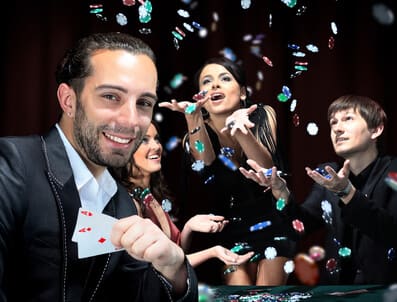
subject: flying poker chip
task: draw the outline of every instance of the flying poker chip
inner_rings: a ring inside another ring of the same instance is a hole
[[[226,47],[219,52],[221,54],[226,58],[232,61],[236,61],[237,56],[236,55],[232,49],[227,47]]]
[[[396,259],[396,250],[394,248],[390,248],[387,253],[387,259],[390,261],[394,261],[392,260]]]
[[[257,78],[259,81],[263,81],[264,77],[263,72],[261,71],[257,71]]]
[[[293,99],[290,104],[290,112],[294,112],[296,108],[297,102],[297,100],[295,99]]]
[[[287,260],[289,261],[286,261],[283,267],[285,273],[288,274],[292,273],[294,271],[295,267],[295,265],[293,261],[291,260]]]
[[[390,25],[394,23],[394,14],[392,10],[389,7],[382,3],[377,3],[372,5],[372,14],[375,20],[379,23],[383,25]]]
[[[161,123],[164,119],[163,115],[159,112],[156,112],[153,116],[153,118],[156,122]]]
[[[179,40],[183,40],[184,37],[180,33],[176,31],[173,31],[171,32],[174,37]]]
[[[189,12],[185,10],[181,9],[179,9],[178,11],[177,9],[177,14],[182,17],[185,18],[189,18],[190,16]]]
[[[313,246],[309,248],[309,255],[313,260],[318,262],[319,261],[323,260],[325,257],[325,249],[320,246]]]
[[[294,69],[298,71],[307,71],[308,69],[308,67],[307,66],[299,65],[294,65]]]
[[[322,217],[324,221],[328,224],[332,224],[333,219],[332,216],[332,207],[328,200],[323,200],[321,203],[321,207],[323,211]]]
[[[166,150],[171,151],[175,149],[181,141],[181,139],[180,138],[176,136],[171,136],[173,137],[170,137],[165,146],[166,148]]]
[[[290,43],[286,46],[289,46],[287,47],[293,50],[299,50],[300,48],[300,46],[296,44]]]
[[[88,11],[92,14],[99,14],[103,12],[103,5],[101,4],[92,4],[88,7],[90,7],[90,11]]]
[[[283,93],[279,93],[277,96],[277,98],[280,102],[284,102],[288,101],[289,98],[284,94]]]
[[[312,44],[308,44],[307,46],[306,44],[306,49],[311,52],[315,53],[319,52],[319,49],[316,45]]]
[[[309,122],[306,129],[308,134],[312,136],[313,136],[317,135],[319,130],[317,124],[313,122]]]
[[[385,177],[385,181],[389,187],[396,191],[397,191],[397,172],[389,172],[386,178]]]
[[[185,22],[184,21],[183,26],[184,28],[190,32],[194,32],[194,28],[189,24]]]
[[[281,198],[279,198],[276,203],[276,208],[278,211],[282,211],[285,207],[286,203],[285,199]]]
[[[321,207],[323,211],[328,213],[332,213],[332,207],[329,201],[327,200],[323,200],[321,203]]]
[[[299,233],[303,233],[304,231],[304,225],[300,220],[296,219],[292,221],[292,226],[294,229],[295,230]]]
[[[173,39],[173,43],[176,50],[178,50],[180,47],[179,40],[178,39],[174,37]]]
[[[330,26],[331,26],[332,33],[335,35],[337,35],[338,31],[338,30],[337,26],[335,22],[331,22]]]
[[[255,56],[260,58],[261,57],[262,57],[261,49],[259,45],[252,45],[251,44],[250,49],[251,54],[255,55]]]
[[[295,127],[298,127],[300,124],[300,119],[299,115],[295,113],[292,118],[293,123]]]
[[[271,260],[277,257],[277,250],[273,247],[267,247],[264,252],[265,258],[269,260]]]
[[[140,5],[138,9],[139,17],[139,21],[142,23],[146,23],[150,22],[151,18],[151,4],[149,0],[147,0],[143,3],[145,4]]]
[[[291,93],[289,87],[284,85],[283,87],[282,85],[282,93],[285,95],[289,98],[290,98],[292,94]]]
[[[277,97],[280,102],[285,102],[289,100],[292,95],[288,86],[284,85],[282,87],[282,91]]]
[[[258,231],[263,229],[271,225],[272,223],[273,222],[266,220],[268,221],[263,221],[253,225],[249,227],[250,232]]]
[[[273,67],[273,63],[267,56],[263,56],[262,58],[263,60],[268,66]]]
[[[170,86],[174,89],[178,88],[187,78],[181,73],[176,73],[173,78],[172,78],[170,82]]]
[[[316,285],[318,283],[320,275],[318,266],[317,264],[312,258],[305,254],[301,253],[300,253],[295,256],[294,260],[295,268],[294,272],[299,281],[305,285],[312,286]]]
[[[251,5],[251,0],[241,0],[241,7],[244,9],[248,9]]]
[[[289,7],[292,8],[297,4],[297,0],[281,0],[281,2],[282,2]]]
[[[339,272],[339,266],[338,262],[335,258],[332,258],[328,259],[325,266],[327,271],[331,274],[331,275]]]
[[[199,37],[204,38],[208,36],[208,32],[207,28],[203,27],[201,27],[200,26],[199,31],[198,33]]]
[[[296,57],[300,57],[301,58],[306,56],[306,54],[305,53],[301,51],[296,51],[298,52],[293,52],[292,55]]]
[[[234,164],[232,160],[231,160],[226,156],[222,154],[219,154],[218,157],[226,167],[233,171],[236,171],[237,170],[237,166]]]
[[[127,25],[128,21],[126,16],[122,13],[118,13],[116,16],[116,20],[119,25],[123,26]]]
[[[163,210],[168,213],[169,212],[172,210],[172,204],[170,200],[168,199],[163,199],[161,205]]]
[[[122,3],[123,1],[123,5],[128,6],[134,6],[135,4],[135,0],[123,0]]]
[[[341,247],[340,249],[339,247],[338,253],[342,258],[346,258],[351,256],[351,249],[347,247]]]
[[[331,36],[328,41],[328,47],[331,51],[335,46],[335,40],[333,36]]]

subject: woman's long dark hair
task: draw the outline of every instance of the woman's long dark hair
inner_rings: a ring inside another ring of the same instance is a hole
[[[167,199],[172,200],[173,196],[166,182],[163,174],[161,170],[160,170],[151,174],[149,188],[155,199],[161,203],[162,200]],[[131,177],[134,169],[133,168],[139,169],[135,164],[133,156],[131,156],[129,163],[124,167],[111,170],[112,175],[132,194],[138,186],[131,181]],[[161,138],[159,126],[153,119],[151,123],[156,129],[159,134],[160,138]]]

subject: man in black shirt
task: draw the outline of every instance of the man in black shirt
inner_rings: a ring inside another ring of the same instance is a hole
[[[306,168],[307,173],[315,182],[309,195],[303,203],[299,204],[294,201],[284,180],[278,176],[275,166],[269,179],[264,176],[262,167],[253,161],[247,160],[253,170],[240,170],[246,177],[272,189],[272,193],[277,200],[281,198],[285,200],[287,205],[282,211],[289,220],[300,219],[304,224],[306,234],[325,226],[325,242],[326,260],[333,259],[336,266],[332,268],[321,265],[322,272],[320,283],[331,284],[384,284],[397,282],[397,260],[394,254],[397,246],[397,237],[395,233],[397,226],[397,192],[390,188],[385,180],[391,172],[397,171],[397,158],[380,154],[377,144],[385,126],[387,118],[383,109],[374,101],[365,96],[347,95],[338,98],[328,107],[328,119],[331,130],[330,136],[336,154],[345,160],[342,166],[335,163],[325,163],[314,169]]]

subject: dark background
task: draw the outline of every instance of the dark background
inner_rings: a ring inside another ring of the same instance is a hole
[[[218,55],[227,47],[231,49],[238,60],[244,62],[254,101],[272,105],[277,111],[282,143],[285,149],[291,175],[288,180],[290,186],[298,200],[302,200],[313,182],[305,175],[304,166],[312,167],[321,162],[337,159],[333,153],[326,116],[327,107],[335,98],[348,93],[366,95],[378,101],[384,108],[389,118],[388,129],[385,134],[385,151],[394,155],[397,150],[394,131],[396,124],[397,107],[394,93],[397,86],[396,75],[396,24],[390,16],[397,11],[395,1],[345,0],[331,0],[297,1],[296,7],[290,8],[279,0],[253,0],[249,9],[243,9],[239,0],[224,0],[168,1],[153,0],[152,20],[146,24],[140,23],[138,17],[138,0],[134,6],[124,6],[121,0],[101,1],[97,2],[80,0],[66,1],[10,1],[2,11],[3,25],[1,55],[0,135],[21,135],[45,132],[56,120],[60,112],[56,96],[56,86],[54,78],[55,66],[65,50],[77,39],[91,32],[114,31],[128,32],[141,38],[153,48],[158,58],[160,87],[158,93],[161,101],[168,101],[172,98],[188,101],[195,92],[191,82],[193,74],[206,58]],[[180,143],[175,149],[166,151],[163,167],[168,182],[175,195],[175,203],[179,209],[178,216],[181,223],[190,215],[211,210],[209,199],[199,180],[192,175],[187,199],[181,186],[186,177],[181,171],[182,149]],[[156,109],[162,115],[161,134],[165,143],[172,135],[181,138],[187,129],[182,115],[162,109]],[[211,271],[212,262],[197,269],[201,280],[211,283],[218,282]],[[286,103],[280,103],[277,98],[284,84],[291,89],[292,96]],[[196,27],[192,33],[183,27],[184,22],[191,25],[194,20],[207,30],[207,34],[202,37]],[[177,26],[187,34],[176,48],[172,32]],[[294,77],[294,61],[306,61],[308,70]],[[303,58],[295,58],[288,47],[290,43],[296,44],[307,55]],[[103,4],[102,18],[90,12],[90,4]],[[317,135],[309,135],[305,128],[310,121],[316,123],[319,130]],[[184,81],[176,87],[170,87],[170,80],[178,73],[183,75]],[[116,13],[124,13],[129,23],[123,27],[116,22]],[[387,6],[391,11],[380,13],[381,19],[377,18],[373,8],[379,5]],[[305,49],[306,44],[315,44],[320,52],[313,53]],[[176,13],[178,9],[185,9],[190,15],[186,19]],[[273,67],[268,66],[261,58],[265,55],[273,61]],[[296,110],[291,113],[290,106],[292,98],[297,100]],[[334,37],[335,43],[333,50],[328,47],[329,38]],[[151,34],[140,34],[141,28],[150,28]],[[293,124],[294,113],[299,117],[299,126]],[[331,21],[336,23],[337,33],[331,31]],[[200,244],[204,246],[208,242],[198,236]]]

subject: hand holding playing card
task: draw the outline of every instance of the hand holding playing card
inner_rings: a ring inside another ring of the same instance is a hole
[[[187,273],[184,263],[185,257],[183,250],[166,236],[161,229],[154,224],[150,219],[145,219],[135,215],[121,219],[114,224],[111,235],[111,240],[114,246],[124,248],[133,258],[153,263],[153,267],[175,286],[184,288],[187,284],[181,284],[181,280],[186,281]]]
[[[87,210],[80,208],[78,214],[75,230],[71,241],[77,242],[78,246],[78,259],[119,251],[122,250],[112,244],[110,238],[112,228],[117,219],[108,215]]]

